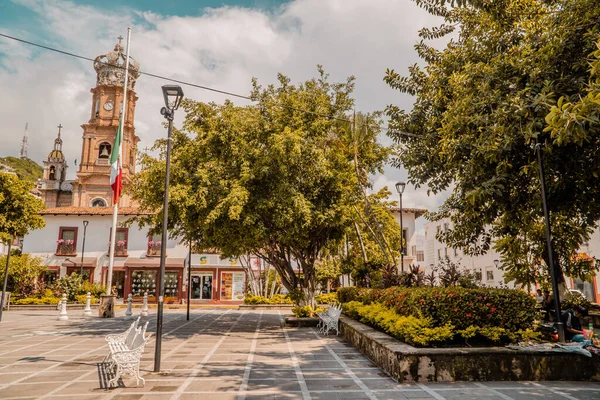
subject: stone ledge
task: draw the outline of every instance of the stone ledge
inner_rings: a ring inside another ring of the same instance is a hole
[[[9,311],[37,310],[54,310],[59,311],[56,305],[44,305],[46,304],[38,305],[28,305],[10,304]],[[67,304],[67,310],[82,310],[85,308],[85,304]],[[93,304],[89,306],[92,309],[97,309],[99,304]]]
[[[342,336],[393,378],[400,382],[426,382],[481,381],[527,381],[550,380],[600,380],[600,357],[589,358],[578,354],[561,352],[557,350],[540,351],[535,353],[510,349],[503,347],[469,348],[418,348],[402,343],[388,335],[347,317],[343,316],[340,320]]]

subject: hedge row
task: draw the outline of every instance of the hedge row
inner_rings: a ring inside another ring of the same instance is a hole
[[[256,296],[249,293],[245,296],[244,303],[247,304],[255,305],[266,304],[274,305],[283,304],[294,304],[293,300],[287,295],[277,294],[271,297],[270,299],[263,296]]]
[[[463,330],[458,330],[451,324],[445,324],[441,326],[433,326],[432,320],[428,318],[420,318],[412,315],[406,316],[399,315],[396,311],[387,307],[380,303],[364,304],[356,301],[352,301],[343,304],[344,313],[352,318],[381,330],[391,335],[406,343],[419,347],[451,345],[464,342],[469,346],[469,342],[487,345],[507,343],[539,339],[540,334],[530,329],[514,331],[500,327],[480,327],[472,325]]]
[[[401,287],[396,287],[385,289],[363,289],[350,287],[337,290],[340,302],[358,301],[366,304],[375,303],[380,303],[386,307],[395,310],[400,316],[412,316],[429,319],[434,327],[438,327],[450,324],[458,330],[463,330],[472,326],[483,327],[501,327],[513,332],[526,329],[531,327],[536,317],[536,303],[534,298],[519,290],[488,288],[468,289],[457,287],[444,288],[440,287],[407,288]]]
[[[278,305],[289,304],[294,304],[294,302],[289,295],[277,294],[271,297],[270,299],[263,296],[256,296],[248,293],[244,301],[245,304],[257,305],[262,304]],[[337,294],[334,292],[330,293],[316,295],[316,302],[319,304],[329,304],[333,303],[337,301]]]

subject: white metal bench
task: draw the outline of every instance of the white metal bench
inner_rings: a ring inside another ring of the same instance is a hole
[[[131,344],[135,336],[135,332],[138,327],[140,320],[139,316],[131,325],[126,331],[118,334],[110,334],[105,337],[105,340],[110,343],[108,344],[116,342],[119,343],[125,343],[127,340],[127,344]]]
[[[150,335],[145,335],[148,324],[148,322],[142,327],[136,327],[139,320],[139,317],[124,334],[112,335],[108,335],[106,338],[109,348],[109,354],[107,360],[114,369],[114,376],[108,383],[109,387],[117,383],[120,377],[124,374],[130,374],[135,376],[138,386],[140,379],[145,386],[145,380],[140,376],[139,371],[140,359]]]
[[[330,330],[335,330],[337,335],[339,335],[339,331],[338,324],[342,309],[341,304],[331,305],[327,310],[317,314],[320,320],[317,326],[320,332],[328,336]]]

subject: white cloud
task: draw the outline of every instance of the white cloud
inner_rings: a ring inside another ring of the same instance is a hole
[[[408,66],[418,61],[413,45],[417,40],[417,29],[440,22],[409,1],[385,0],[296,0],[273,12],[231,7],[208,9],[201,15],[184,17],[164,16],[141,10],[121,8],[116,12],[93,6],[81,6],[69,1],[16,0],[37,14],[36,23],[47,34],[41,38],[19,30],[8,33],[91,57],[111,51],[119,34],[125,36],[127,26],[132,26],[131,55],[141,63],[141,70],[245,95],[249,93],[251,77],[256,76],[262,84],[274,83],[278,72],[285,73],[295,82],[315,77],[317,64],[322,64],[333,80],[343,80],[351,74],[357,77],[355,96],[358,110],[367,111],[382,109],[390,102],[409,109],[412,99],[390,88],[382,81],[386,67],[406,72]],[[71,165],[69,177],[74,177],[73,159],[80,158],[81,125],[88,121],[91,111],[90,89],[95,83],[95,73],[91,63],[44,51],[39,53],[24,45],[0,39],[0,117],[3,123],[0,139],[0,156],[18,154],[25,121],[29,122],[30,142],[29,157],[40,163],[51,149],[58,123],[64,124],[64,151]],[[164,81],[141,75],[135,88],[139,98],[136,113],[136,132],[141,138],[140,149],[151,145],[155,139],[165,135],[159,110],[162,105],[160,87]],[[440,203],[440,197],[427,197],[423,190],[411,192],[408,187],[404,198],[407,205],[432,209]],[[224,101],[225,96],[184,85],[185,96],[202,101]],[[374,183],[377,188],[406,178],[406,172],[390,168]],[[177,113],[176,124],[182,121],[182,113]]]

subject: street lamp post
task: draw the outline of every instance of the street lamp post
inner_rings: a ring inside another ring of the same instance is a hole
[[[2,296],[0,299],[0,323],[2,320],[2,314],[5,303],[4,305],[5,300],[7,284],[9,270],[9,266],[11,254],[11,249],[12,245],[13,237],[11,236],[8,242],[8,251],[6,259],[6,263],[3,283]]]
[[[85,220],[83,222],[84,229],[82,245],[81,265],[80,266],[80,277],[84,278],[83,277],[83,270],[84,254],[85,248],[86,234],[86,230],[89,223],[89,221]]]
[[[541,190],[543,210],[545,220],[548,258],[553,291],[555,315],[555,323],[557,327],[559,342],[564,343],[565,341],[565,336],[564,325],[561,320],[560,301],[556,272],[554,267],[553,250],[551,228],[547,203],[543,162],[541,154],[541,143],[537,142],[535,145],[540,173]]]
[[[163,204],[163,211],[162,234],[160,263],[157,314],[156,342],[155,349],[154,372],[160,372],[161,351],[162,337],[162,329],[164,298],[165,289],[164,288],[164,283],[166,256],[167,233],[168,221],[168,197],[170,169],[170,160],[172,129],[174,115],[174,111],[179,107],[183,97],[183,91],[181,87],[177,85],[163,85],[162,89],[165,105],[159,112],[168,120],[168,130],[166,159],[165,182]]]
[[[402,195],[406,185],[406,183],[402,181],[398,181],[395,185],[397,191],[399,195],[399,204],[400,214],[399,218],[400,222],[400,228],[401,258],[401,272],[404,272],[404,251],[405,247],[404,244],[403,221],[403,216]]]
[[[188,260],[188,264],[187,285],[187,309],[186,320],[188,320],[189,322],[190,314],[191,292],[191,266],[192,248],[191,241],[189,243]]]

